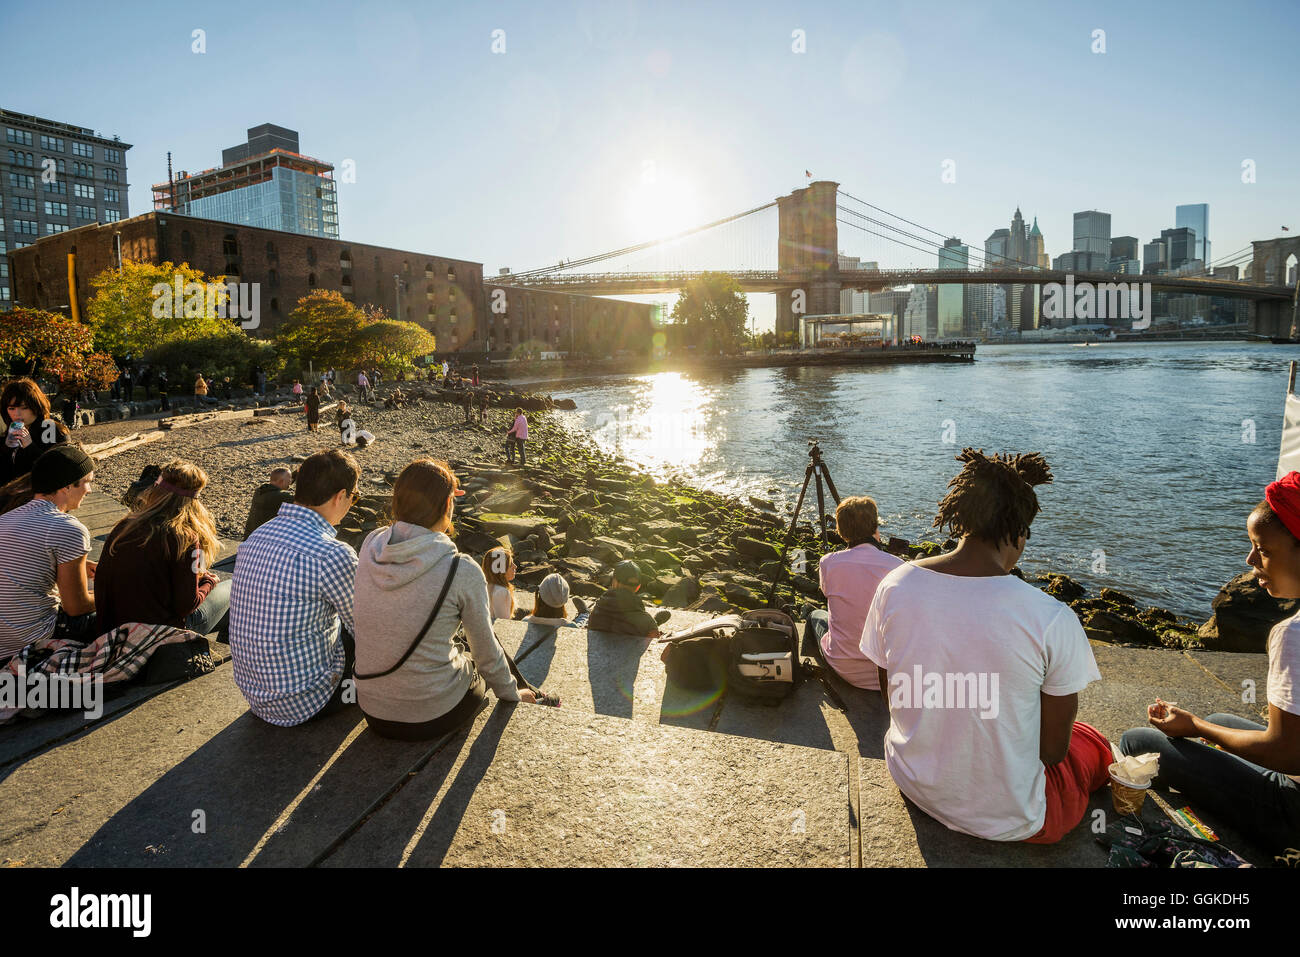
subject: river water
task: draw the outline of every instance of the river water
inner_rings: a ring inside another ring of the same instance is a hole
[[[1204,619],[1220,586],[1246,568],[1245,518],[1276,471],[1289,360],[1300,356],[1293,347],[1240,343],[1161,343],[1143,344],[980,346],[975,363],[739,370],[715,373],[626,376],[557,390],[578,403],[572,419],[595,432],[600,442],[660,476],[676,475],[699,487],[793,503],[804,479],[808,438],[817,438],[840,495],[869,494],[879,503],[884,535],[944,538],[930,523],[957,467],[954,456],[964,446],[1011,452],[1041,451],[1054,472],[1055,483],[1037,489],[1042,508],[1021,565],[1026,572],[1063,571],[1095,589],[1106,584],[1190,618]],[[816,507],[811,488],[803,517],[811,521]]]

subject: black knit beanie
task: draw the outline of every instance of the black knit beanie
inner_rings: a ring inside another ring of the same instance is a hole
[[[43,453],[34,463],[31,473],[32,491],[37,494],[52,494],[65,487],[76,483],[94,470],[94,460],[80,448],[69,444],[60,444]]]

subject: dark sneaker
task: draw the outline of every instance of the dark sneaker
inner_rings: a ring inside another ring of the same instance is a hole
[[[662,624],[668,621],[671,617],[671,612],[667,610],[662,610],[654,614],[654,619],[657,624]]]
[[[583,598],[575,595],[572,600],[578,615],[586,614],[589,610],[589,606]]]
[[[546,693],[541,693],[536,695],[535,704],[559,708],[561,705],[561,700],[559,695]]]

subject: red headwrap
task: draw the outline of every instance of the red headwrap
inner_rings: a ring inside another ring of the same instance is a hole
[[[1265,496],[1266,501],[1292,535],[1300,540],[1300,472],[1292,471],[1266,487]]]

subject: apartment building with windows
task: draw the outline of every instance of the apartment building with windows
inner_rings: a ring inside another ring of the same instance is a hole
[[[126,153],[132,146],[116,137],[105,137],[92,129],[0,108],[0,128],[3,132],[3,143],[0,147],[0,310],[8,310],[16,300],[7,253],[34,243],[37,239],[93,223],[113,223],[129,217]]]

